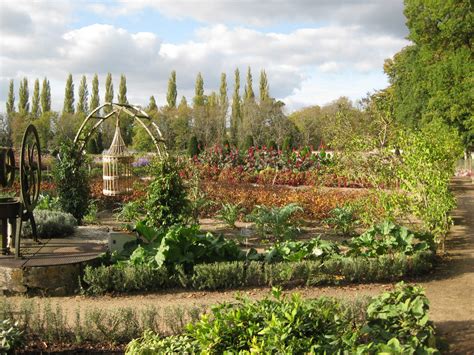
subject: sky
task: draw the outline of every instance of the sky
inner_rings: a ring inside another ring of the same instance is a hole
[[[98,73],[102,102],[105,89],[105,79],[107,72],[113,73],[115,94],[118,90],[120,74],[127,76],[127,96],[130,103],[145,106],[152,94],[160,105],[165,104],[168,79],[172,70],[177,72],[178,97],[185,95],[189,103],[193,98],[196,74],[202,73],[206,94],[218,89],[221,72],[227,73],[229,98],[232,94],[235,68],[240,68],[242,89],[247,69],[252,69],[254,91],[258,93],[258,79],[261,70],[266,70],[272,96],[285,102],[287,113],[306,106],[326,104],[344,95],[355,101],[376,90],[383,89],[388,83],[383,70],[383,62],[408,44],[402,0],[110,0],[97,1],[81,0],[0,0],[0,112],[4,112],[9,80],[14,79],[16,97],[21,78],[28,77],[31,98],[34,79],[47,77],[51,82],[53,110],[62,110],[66,77],[72,72],[76,94],[82,74],[87,76],[90,91],[92,76]]]

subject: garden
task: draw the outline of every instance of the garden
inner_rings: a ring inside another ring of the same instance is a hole
[[[105,103],[100,103],[98,74],[93,76],[90,101],[86,75],[82,77],[75,103],[73,76],[68,74],[62,113],[53,111],[50,80],[35,81],[30,111],[28,78],[21,79],[16,106],[13,78],[10,82],[5,115],[0,113],[0,232],[2,237],[0,271],[0,353],[217,354],[415,354],[470,353],[474,348],[474,324],[472,299],[474,244],[474,202],[472,101],[468,95],[472,88],[472,20],[472,5],[462,0],[456,6],[407,0],[404,5],[410,44],[383,64],[390,85],[354,102],[344,96],[326,105],[305,107],[288,114],[284,102],[270,96],[267,74],[261,69],[258,96],[254,95],[251,67],[247,69],[242,97],[240,91],[240,70],[234,70],[234,92],[229,101],[226,72],[221,74],[219,90],[205,95],[203,74],[197,73],[193,102],[177,101],[176,70],[170,73],[165,105],[159,107],[153,95],[146,107],[129,104],[125,74],[121,75],[116,103],[111,72],[106,75]],[[76,36],[65,34],[64,42]]]

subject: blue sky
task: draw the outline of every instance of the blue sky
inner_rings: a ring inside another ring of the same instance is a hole
[[[20,79],[27,76],[31,88],[36,78],[48,77],[52,87],[53,109],[61,110],[66,76],[72,72],[76,87],[82,75],[86,75],[90,83],[93,73],[98,73],[103,95],[106,72],[112,72],[116,88],[121,73],[127,76],[129,102],[140,105],[146,105],[150,96],[154,94],[159,104],[164,104],[167,81],[171,70],[177,70],[178,94],[192,99],[197,72],[203,73],[206,93],[217,89],[221,71],[227,74],[230,97],[233,86],[234,69],[239,68],[243,80],[248,67],[252,68],[255,90],[258,86],[259,71],[266,70],[272,96],[285,102],[288,112],[310,105],[329,103],[341,96],[346,96],[355,101],[371,91],[384,88],[387,84],[387,79],[382,70],[384,59],[392,56],[407,44],[402,0],[240,0],[175,0],[91,1],[43,0],[34,2],[25,0],[2,0],[0,6],[0,111],[5,111],[5,100],[9,80],[13,79],[17,90]]]

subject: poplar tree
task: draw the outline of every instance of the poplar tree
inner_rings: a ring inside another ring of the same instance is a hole
[[[221,78],[219,94],[220,126],[220,133],[222,138],[225,138],[226,128],[226,120],[228,109],[228,105],[227,86],[226,75],[225,73],[221,73]]]
[[[110,103],[113,101],[114,93],[112,77],[112,73],[108,73],[106,79],[106,84],[105,101],[106,103]],[[105,113],[108,113],[112,111],[112,108],[110,107],[105,107],[104,110]]]
[[[177,93],[176,76],[176,72],[174,69],[171,73],[168,83],[167,96],[167,103],[169,108],[176,108]]]
[[[260,98],[260,103],[267,101],[270,97],[269,92],[269,86],[267,76],[265,70],[262,70],[260,74],[260,85],[259,90],[260,90],[259,94]]]
[[[10,120],[12,114],[15,112],[15,102],[14,85],[14,81],[12,78],[9,83],[9,89],[8,96],[6,104],[6,110],[7,116]]]
[[[87,80],[85,75],[83,75],[81,79],[81,80],[78,92],[78,101],[76,110],[79,114],[80,113],[86,114],[88,111],[88,93]]]
[[[157,111],[158,109],[158,105],[157,107],[156,101],[154,97],[155,96],[151,96],[149,100],[149,105],[148,103],[147,111],[151,112],[152,111]]]
[[[46,113],[51,111],[51,93],[49,80],[45,77],[43,80],[41,92],[41,97],[40,99],[41,103],[41,107],[42,113]]]
[[[34,84],[34,88],[32,100],[32,109],[31,113],[33,118],[38,118],[41,116],[40,103],[40,86],[39,81],[40,80],[36,79]]]
[[[98,108],[100,103],[99,92],[99,83],[98,76],[99,75],[95,74],[92,81],[92,90],[90,102],[90,110],[91,112],[97,108],[97,106]]]
[[[24,116],[28,114],[29,112],[29,95],[28,84],[28,80],[26,77],[20,82],[19,91],[19,97],[18,110],[20,114],[20,115]]]
[[[240,86],[240,73],[238,68],[234,72],[235,77],[233,97],[232,99],[231,124],[231,139],[233,144],[236,145],[238,144],[238,133],[239,125],[241,122],[241,109]]]
[[[65,93],[63,109],[63,115],[66,114],[74,114],[74,87],[72,75],[70,73],[67,79],[65,90]]]
[[[193,100],[194,106],[204,106],[205,101],[204,94],[204,82],[201,73],[199,72],[196,79],[195,88],[195,95]]]
[[[126,77],[123,73],[120,78],[119,92],[118,95],[118,103],[123,104],[128,104],[127,95]]]
[[[256,100],[255,99],[255,95],[253,90],[251,69],[252,68],[248,67],[247,76],[247,80],[245,88],[245,95],[244,93],[245,100],[252,101]]]

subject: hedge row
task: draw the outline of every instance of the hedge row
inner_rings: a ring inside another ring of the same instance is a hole
[[[254,261],[250,262],[223,262],[195,265],[192,273],[188,274],[179,266],[171,271],[163,267],[158,269],[148,266],[116,265],[93,267],[86,267],[81,287],[87,294],[102,294],[110,292],[117,293],[154,291],[176,287],[205,290],[229,289],[243,287],[272,286],[292,287],[301,286],[328,285],[347,283],[363,283],[391,281],[399,280],[403,277],[420,275],[432,269],[433,256],[432,252],[419,252],[411,256],[399,254],[381,256],[376,258],[354,257],[337,257],[324,261],[311,261],[268,263]]]

